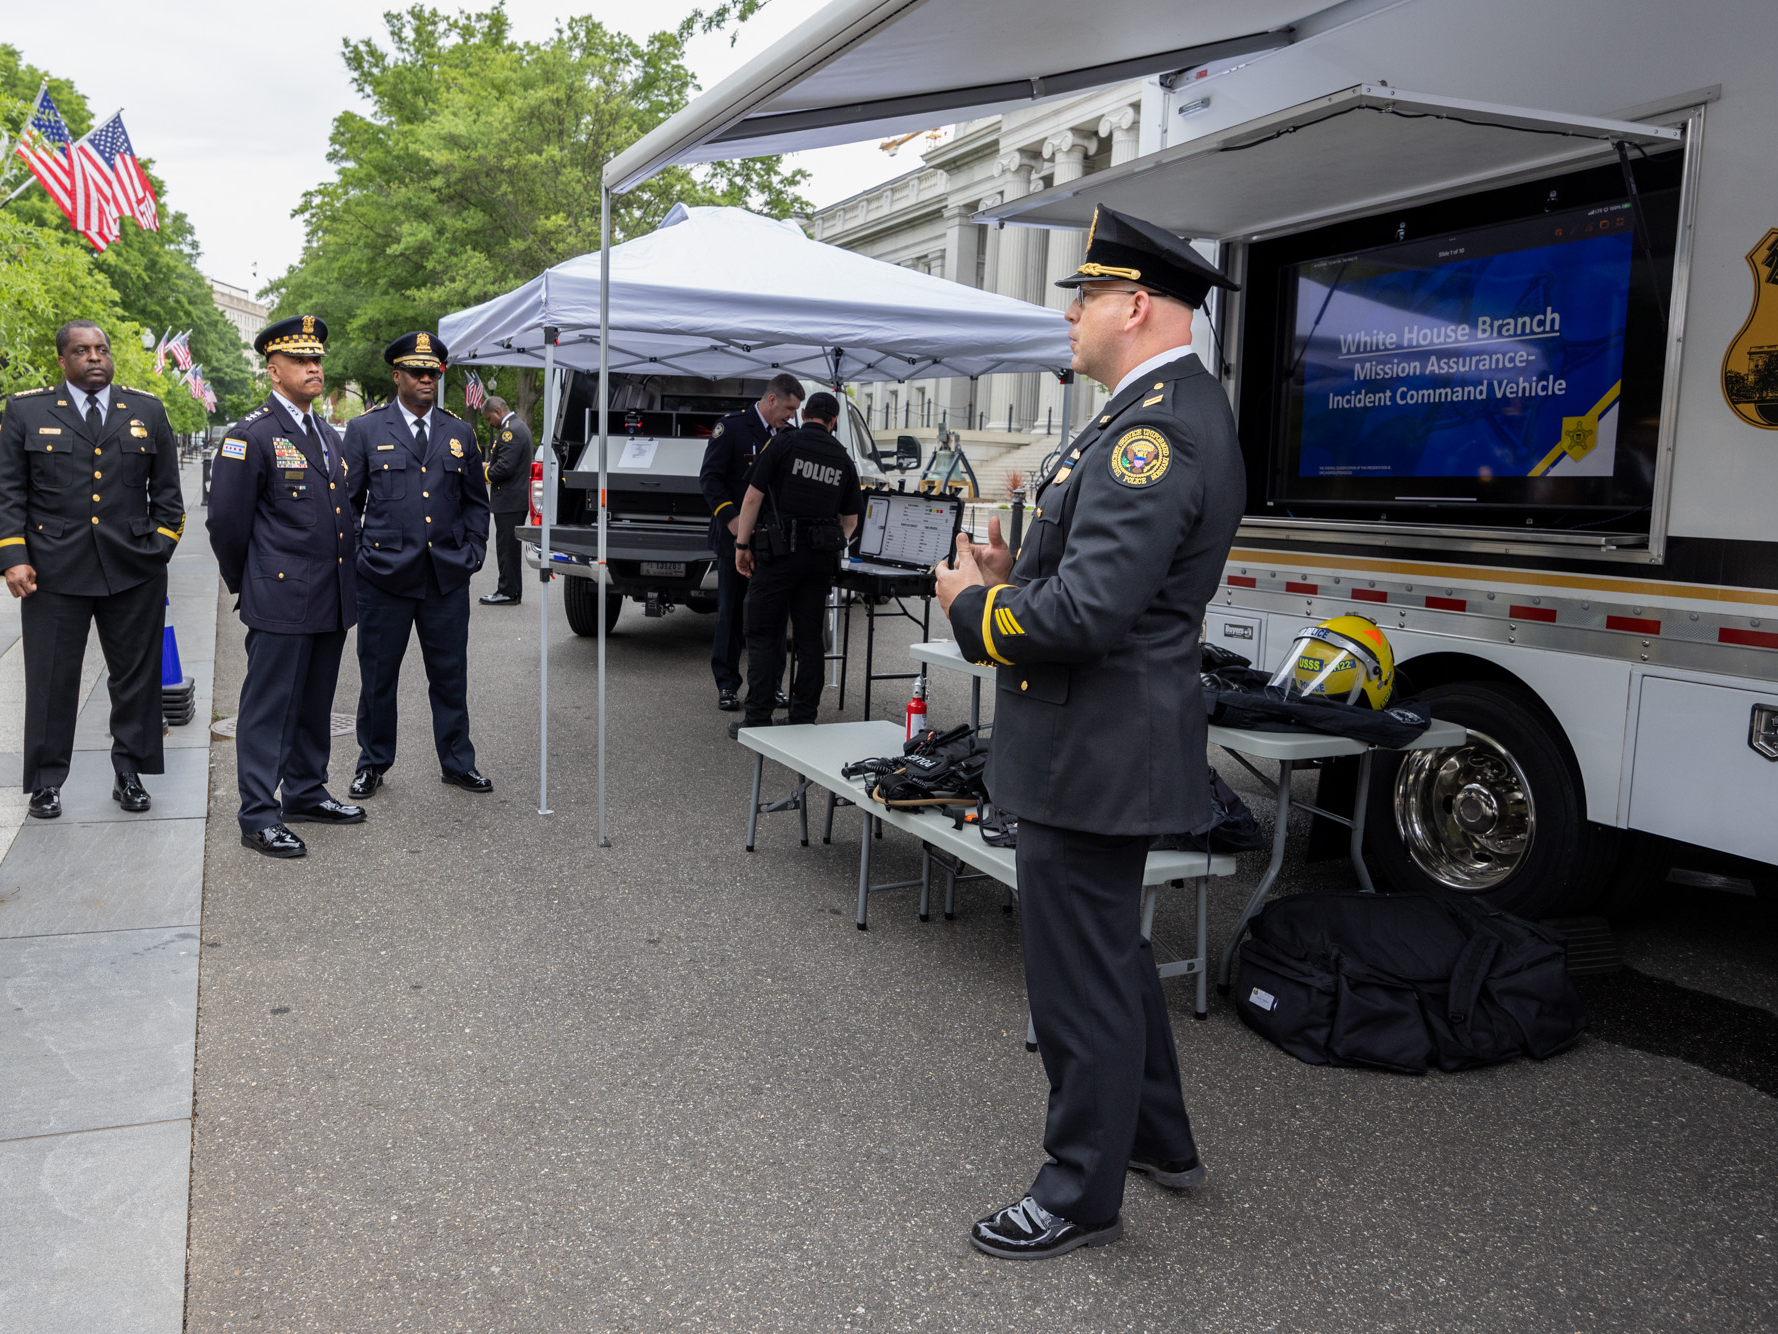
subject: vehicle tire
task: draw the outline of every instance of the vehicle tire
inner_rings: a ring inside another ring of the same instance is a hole
[[[564,607],[571,630],[579,636],[596,637],[599,632],[599,585],[595,580],[567,576],[562,582]],[[604,601],[605,630],[608,635],[614,630],[622,609],[622,595],[614,590],[606,594]]]
[[[1434,886],[1482,897],[1497,907],[1534,920],[1584,910],[1597,895],[1606,871],[1615,864],[1619,831],[1587,822],[1580,778],[1554,722],[1526,689],[1503,681],[1465,681],[1432,686],[1417,696],[1437,718],[1465,725],[1469,744],[1454,749],[1378,754],[1370,791],[1366,841],[1384,878],[1397,890],[1424,890]]]

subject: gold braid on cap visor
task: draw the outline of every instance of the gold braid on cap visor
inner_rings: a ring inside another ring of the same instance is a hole
[[[265,353],[282,352],[288,355],[325,355],[324,345],[312,334],[291,334],[268,341],[265,347]]]
[[[1142,271],[1132,268],[1108,266],[1094,262],[1081,263],[1076,275],[1097,278],[1121,278],[1133,281],[1140,281]]]

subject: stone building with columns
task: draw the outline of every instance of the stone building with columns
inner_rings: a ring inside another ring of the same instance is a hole
[[[950,139],[926,153],[919,168],[814,213],[809,231],[818,240],[983,289],[1062,309],[1072,296],[1052,283],[1079,266],[1085,233],[1069,230],[987,226],[971,220],[979,209],[1122,163],[1144,152],[1144,124],[1160,116],[1160,87],[1152,80],[1126,84],[962,124]],[[945,379],[859,387],[859,404],[870,409],[872,426],[934,431],[940,426],[1044,436],[1062,431],[1063,388],[1053,375],[1027,373],[989,376],[977,381]],[[1080,386],[1075,395],[1075,427],[1084,422],[1103,398],[1095,386]]]

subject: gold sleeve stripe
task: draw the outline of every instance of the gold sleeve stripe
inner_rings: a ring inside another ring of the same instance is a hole
[[[26,545],[26,540],[23,536],[0,539],[0,547],[15,545]]]
[[[995,609],[994,622],[996,626],[1003,635],[1012,636],[1022,635],[1024,631],[1010,610],[1004,606]]]
[[[722,501],[713,512],[713,516],[721,513],[724,508],[730,507],[735,503],[728,501]]]
[[[997,596],[1002,589],[1012,588],[1012,585],[1004,584],[991,587],[985,599],[981,630],[984,647],[991,658],[1004,665],[1012,665],[1011,660],[1002,655],[996,648],[993,641],[994,603]]]
[[[176,542],[180,540],[180,534],[168,528],[161,526],[156,531],[171,538]]]

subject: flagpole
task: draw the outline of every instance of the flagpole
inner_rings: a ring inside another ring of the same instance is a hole
[[[39,107],[43,96],[47,89],[47,78],[43,78],[39,90],[28,109],[20,134],[15,140],[15,145],[29,126]],[[18,197],[37,181],[36,173],[27,170],[26,180],[4,200],[0,200],[0,207]]]

